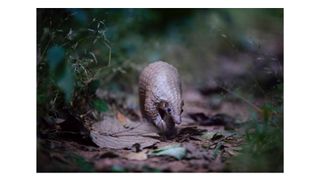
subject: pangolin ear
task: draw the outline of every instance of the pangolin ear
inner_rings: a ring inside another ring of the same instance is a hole
[[[167,102],[163,100],[161,100],[158,107],[161,109],[165,110],[168,106],[168,102]]]

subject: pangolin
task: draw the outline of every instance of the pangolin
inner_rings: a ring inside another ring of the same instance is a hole
[[[165,62],[161,61],[157,61],[150,64],[144,68],[140,75],[139,80],[139,97],[141,112],[144,119],[152,123],[157,127],[161,134],[167,136],[171,136],[176,133],[175,124],[180,124],[182,120],[181,121],[181,116],[183,109],[182,91],[181,82],[177,69],[171,65]]]

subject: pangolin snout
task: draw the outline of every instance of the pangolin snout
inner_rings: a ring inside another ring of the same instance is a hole
[[[182,120],[180,115],[176,116],[173,116],[173,119],[176,124],[181,124]]]

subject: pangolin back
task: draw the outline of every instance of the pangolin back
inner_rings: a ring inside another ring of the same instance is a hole
[[[166,100],[170,102],[174,106],[173,111],[179,111],[177,112],[172,112],[181,115],[181,100],[182,102],[181,95],[182,92],[181,87],[181,83],[177,69],[171,65],[165,62],[158,61],[153,63],[152,63],[145,67],[140,76],[139,81],[139,96],[141,112],[144,118],[149,121],[154,122],[156,117],[159,113],[157,109],[156,104],[162,100]]]

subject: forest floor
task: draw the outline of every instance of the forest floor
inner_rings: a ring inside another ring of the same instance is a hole
[[[113,112],[109,113],[99,113],[100,121],[92,123],[84,123],[74,119],[73,121],[61,119],[58,119],[50,130],[40,130],[38,140],[37,168],[39,172],[56,171],[71,172],[76,171],[89,172],[93,171],[114,172],[206,172],[231,171],[230,166],[230,159],[238,155],[242,148],[246,123],[250,117],[250,113],[255,110],[250,105],[236,97],[220,99],[216,98],[209,98],[213,94],[228,93],[221,89],[214,87],[209,87],[201,90],[191,89],[185,89],[183,96],[185,104],[182,116],[183,122],[177,126],[177,135],[172,139],[163,139],[155,133],[151,136],[152,128],[147,136],[135,131],[137,139],[132,139],[127,135],[121,136],[107,135],[99,132],[96,128],[103,131],[104,125],[106,133],[113,131],[121,131],[123,127],[129,129],[124,125],[139,122],[141,116],[139,109],[133,110],[124,105],[120,108],[113,108]],[[100,91],[100,96],[105,96],[105,99],[110,98],[104,91]],[[255,100],[256,104],[262,104],[264,100]],[[98,124],[104,121],[108,123],[106,124]],[[118,124],[108,124],[111,122]],[[93,132],[98,132],[98,136]]]

